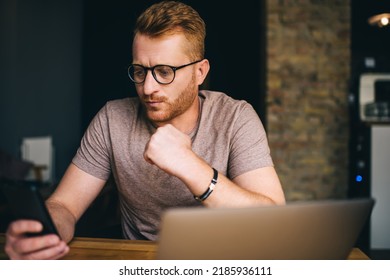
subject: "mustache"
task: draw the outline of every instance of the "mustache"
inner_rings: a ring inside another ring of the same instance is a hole
[[[167,97],[161,96],[157,96],[149,95],[147,96],[143,96],[142,99],[143,102],[165,102],[167,99]]]

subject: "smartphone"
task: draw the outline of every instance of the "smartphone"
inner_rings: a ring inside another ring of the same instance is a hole
[[[48,234],[51,233],[58,234],[57,230],[46,207],[44,200],[39,190],[38,183],[1,180],[0,187],[7,200],[13,214],[13,220],[25,219],[36,220],[41,222],[43,226],[42,232],[27,234],[31,236]]]

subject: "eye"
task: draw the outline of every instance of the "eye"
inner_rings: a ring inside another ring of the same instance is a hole
[[[141,67],[139,67],[133,66],[133,76],[138,79],[139,78],[143,78],[145,76],[145,72],[143,68]]]
[[[173,74],[173,70],[168,66],[159,66],[155,68],[155,72],[158,77],[163,79],[167,79],[171,78]]]

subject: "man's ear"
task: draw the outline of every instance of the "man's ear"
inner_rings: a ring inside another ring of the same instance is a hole
[[[210,65],[208,60],[207,59],[203,59],[200,63],[199,61],[199,66],[198,66],[196,71],[197,84],[200,85],[203,83],[206,78],[208,73],[210,69]]]

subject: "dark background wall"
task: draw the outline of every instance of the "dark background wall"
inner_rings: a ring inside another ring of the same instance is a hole
[[[52,135],[55,147],[57,172],[57,176],[61,175],[70,161],[79,142],[80,134],[81,62],[82,38],[82,2],[77,0],[63,0],[59,1],[39,0],[0,0],[0,149],[16,157],[20,157],[20,145],[23,137],[43,136]]]

